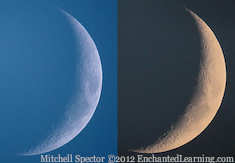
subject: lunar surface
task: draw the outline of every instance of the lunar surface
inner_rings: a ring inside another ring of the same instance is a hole
[[[192,97],[189,104],[182,115],[175,124],[174,123],[168,132],[158,139],[155,143],[144,148],[133,150],[134,152],[145,153],[159,153],[167,151],[172,150],[179,147],[184,145],[192,140],[205,130],[206,128],[211,122],[215,116],[221,104],[223,97],[225,89],[226,83],[226,70],[225,61],[221,47],[213,32],[203,20],[190,10],[186,9],[191,15],[195,21],[200,37],[201,48],[201,52],[200,67],[197,80],[197,84]]]
[[[73,97],[68,103],[66,107],[66,111],[63,116],[59,123],[55,126],[53,128],[41,142],[33,148],[28,151],[18,154],[21,155],[27,156],[30,155],[36,155],[52,151],[64,145],[70,141],[80,133],[85,127],[88,123],[92,117],[97,107],[101,92],[102,82],[102,71],[100,58],[96,46],[91,37],[84,27],[72,16],[63,10],[59,9],[67,19],[70,23],[73,29],[76,39],[77,43],[76,48],[77,48],[76,69],[76,85],[75,92]]]

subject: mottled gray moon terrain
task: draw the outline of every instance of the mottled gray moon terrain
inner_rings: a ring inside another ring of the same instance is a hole
[[[172,20],[166,20],[167,24],[160,24],[161,20],[153,19],[155,21],[159,21],[159,24],[149,23],[141,23],[135,22],[138,27],[145,24],[145,31],[139,30],[135,38],[134,34],[128,34],[122,37],[134,36],[134,39],[140,38],[143,40],[133,41],[139,51],[129,50],[129,54],[132,54],[133,60],[128,67],[132,70],[123,70],[119,71],[124,80],[120,80],[121,85],[123,81],[123,88],[118,89],[123,96],[120,96],[119,111],[119,148],[141,153],[159,153],[175,149],[186,144],[202,133],[211,122],[215,116],[221,104],[225,90],[226,80],[226,70],[225,61],[222,50],[218,41],[214,34],[207,24],[199,17],[188,9],[186,14],[182,12],[188,21],[177,21],[177,18],[172,15]],[[120,64],[125,65],[124,60],[129,61],[128,56],[121,56],[119,60]],[[176,30],[169,30],[173,28],[169,24],[179,23],[181,27],[175,27]],[[120,51],[126,52],[125,45],[121,45]],[[153,30],[163,29],[162,34]],[[129,88],[124,86],[125,80]],[[192,16],[187,18],[187,14]],[[173,33],[179,31],[179,34]],[[141,22],[145,22],[144,18]],[[176,21],[172,23],[169,21]],[[138,43],[142,41],[142,44]]]

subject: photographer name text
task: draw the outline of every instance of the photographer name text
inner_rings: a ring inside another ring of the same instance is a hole
[[[94,155],[91,157],[83,157],[79,155],[72,156],[74,155],[70,154],[65,155],[67,156],[62,156],[59,154],[56,156],[54,156],[49,154],[47,155],[41,155],[41,162],[77,162],[81,163],[88,162],[93,162],[95,163],[104,162],[105,158],[106,157],[97,157]]]

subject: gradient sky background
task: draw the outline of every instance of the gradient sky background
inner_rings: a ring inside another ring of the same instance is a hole
[[[82,132],[75,138],[67,144],[56,150],[49,153],[51,155],[57,155],[78,154],[85,157],[94,156],[92,155],[106,157],[110,154],[117,155],[117,1],[113,0],[108,2],[105,0],[94,1],[88,0],[84,1],[78,0],[74,1],[60,0],[13,1],[0,1],[0,73],[1,77],[0,82],[0,111],[1,135],[0,162],[11,163],[13,162],[24,163],[40,162],[40,156],[32,156],[26,157],[10,155],[9,152],[13,146],[16,150],[22,148],[26,148],[52,127],[48,124],[52,124],[63,114],[66,104],[70,98],[73,90],[73,72],[75,64],[74,59],[74,46],[75,44],[71,28],[64,16],[54,7],[59,7],[67,12],[77,19],[86,29],[94,41],[100,54],[103,72],[103,85],[100,100],[97,108],[91,120]]]
[[[220,156],[234,156],[234,150],[235,146],[234,137],[235,133],[234,108],[234,85],[235,81],[234,74],[234,55],[235,49],[234,42],[235,34],[234,29],[235,23],[234,18],[235,14],[234,1],[227,1],[215,0],[211,1],[197,0],[181,0],[177,1],[171,0],[150,0],[146,1],[138,0],[118,0],[118,91],[119,95],[118,102],[118,135],[119,155],[123,155],[127,156],[136,155],[136,153],[129,152],[124,149],[139,147],[152,143],[169,128],[186,107],[190,99],[195,83],[195,79],[197,75],[200,50],[198,36],[193,20],[190,16],[182,7],[186,7],[191,10],[204,20],[214,32],[223,50],[226,62],[227,72],[227,86],[222,104],[211,124],[195,139],[189,143],[177,149],[159,154],[155,156],[176,156],[176,154],[180,154],[184,156]]]

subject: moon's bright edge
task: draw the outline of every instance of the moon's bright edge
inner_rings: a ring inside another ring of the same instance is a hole
[[[185,110],[182,116],[178,119],[177,123],[173,125],[169,131],[161,137],[153,144],[141,149],[133,150],[132,151],[140,153],[159,153],[169,151],[175,149],[184,145],[192,140],[202,133],[211,122],[215,116],[221,104],[224,95],[226,83],[226,68],[224,56],[222,50],[218,41],[216,37],[212,31],[206,23],[198,16],[194,13],[188,9],[186,9],[191,15],[195,21],[200,36],[201,50],[200,69],[198,75],[197,81],[197,85],[194,92],[189,104]]]
[[[29,151],[17,154],[24,156],[36,155],[52,151],[64,145],[70,141],[78,135],[86,126],[92,117],[95,111],[99,101],[101,93],[102,85],[102,68],[99,54],[96,46],[94,42],[89,34],[83,26],[75,18],[65,11],[58,8],[62,13],[67,18],[73,29],[77,44],[76,49],[77,47],[76,70],[76,77],[75,81],[76,83],[75,94],[71,100],[68,103],[66,107],[66,111],[60,121],[47,135],[36,147],[30,149]]]

